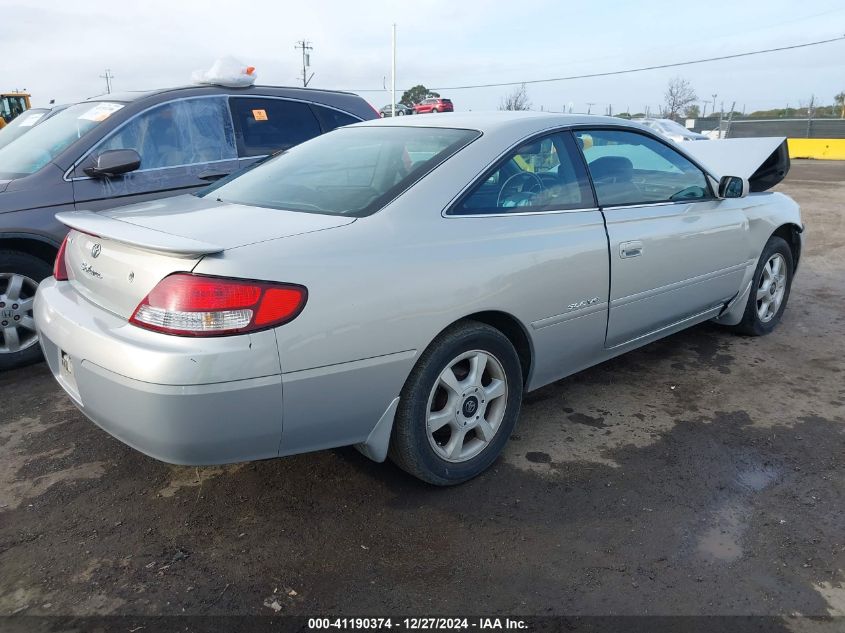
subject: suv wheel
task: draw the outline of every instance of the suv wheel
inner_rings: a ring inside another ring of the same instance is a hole
[[[41,356],[33,315],[33,306],[35,294],[39,283],[51,274],[51,267],[44,261],[32,255],[15,251],[0,251],[0,371],[25,365],[37,361]]]

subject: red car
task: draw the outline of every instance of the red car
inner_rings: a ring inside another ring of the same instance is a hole
[[[444,112],[453,112],[454,110],[453,104],[450,99],[438,98],[428,98],[413,106],[415,113],[418,114]]]

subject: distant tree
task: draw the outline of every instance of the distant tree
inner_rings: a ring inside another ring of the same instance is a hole
[[[670,80],[664,95],[664,100],[663,117],[677,120],[683,110],[698,100],[696,93],[688,81],[680,77],[677,77]]]
[[[515,89],[509,94],[502,98],[500,102],[499,109],[505,111],[523,111],[531,109],[531,102],[529,101],[526,89],[525,84],[521,84],[521,86]]]
[[[643,112],[638,112],[631,115],[632,120],[633,119],[644,118],[646,117],[646,114]]]
[[[400,99],[400,103],[410,106],[419,103],[426,98],[439,97],[439,93],[431,91],[422,85],[417,85],[405,91]]]
[[[693,104],[686,107],[684,111],[685,118],[695,119],[700,117],[700,108],[698,104]]]
[[[835,94],[834,100],[835,104],[840,110],[840,118],[845,118],[845,91]]]

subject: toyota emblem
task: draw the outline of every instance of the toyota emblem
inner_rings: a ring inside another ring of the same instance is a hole
[[[92,246],[91,251],[91,256],[96,259],[99,255],[101,251],[101,245],[100,243],[96,243]]]

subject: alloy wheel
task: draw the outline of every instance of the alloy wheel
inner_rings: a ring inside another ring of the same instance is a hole
[[[771,321],[778,312],[782,304],[787,288],[787,264],[782,254],[776,252],[767,261],[763,268],[756,294],[757,316],[763,324]]]
[[[505,416],[508,394],[507,376],[500,361],[487,351],[474,350],[463,353],[452,360],[439,375],[430,393],[427,409],[427,434],[431,447],[440,458],[452,463],[465,462],[479,455],[491,442],[501,426]]]
[[[36,344],[38,340],[33,317],[33,303],[38,284],[32,279],[24,275],[16,273],[0,273],[0,353],[13,353],[22,351]]]

